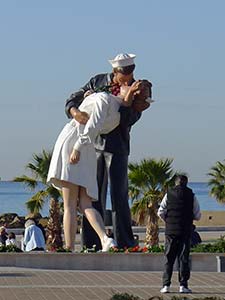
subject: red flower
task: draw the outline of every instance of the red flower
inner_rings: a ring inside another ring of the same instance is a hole
[[[142,248],[142,252],[148,252],[148,248],[146,246]]]
[[[138,246],[136,246],[132,248],[132,252],[138,252],[140,247]]]
[[[113,84],[115,85],[112,85],[111,89],[111,93],[115,96],[117,96],[120,92],[120,86],[117,84]]]

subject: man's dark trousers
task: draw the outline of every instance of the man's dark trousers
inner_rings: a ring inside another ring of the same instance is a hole
[[[166,235],[165,236],[165,263],[163,277],[163,286],[170,286],[171,282],[171,279],[173,271],[173,266],[176,259],[177,257],[178,271],[178,279],[180,283],[180,286],[188,287],[188,281],[190,277],[190,266],[189,262],[190,244],[190,237],[186,236]]]
[[[106,205],[106,195],[107,193],[108,177],[110,182],[110,193],[112,205],[112,213],[113,231],[114,237],[117,242],[119,247],[122,248],[126,246],[134,246],[134,239],[132,231],[130,210],[128,202],[128,180],[127,176],[128,160],[128,155],[119,153],[112,154],[107,152],[103,152],[97,151],[97,155],[98,165],[97,174],[99,193],[99,197],[100,201],[96,202],[93,202],[93,206],[99,211],[104,219],[104,213]],[[100,243],[99,238],[86,219],[84,217],[83,224],[83,242],[88,248],[95,244],[99,250]]]

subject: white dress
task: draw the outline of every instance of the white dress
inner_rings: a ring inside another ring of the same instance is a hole
[[[61,180],[67,181],[86,188],[88,195],[96,202],[98,198],[97,177],[97,162],[95,149],[93,143],[98,134],[108,133],[118,126],[120,121],[120,114],[118,111],[121,104],[121,100],[119,97],[103,92],[92,94],[84,99],[82,103],[79,107],[80,112],[81,111],[87,112],[90,117],[86,125],[81,125],[74,119],[67,123],[59,135],[54,148],[48,174],[47,182],[53,184],[56,188],[61,189]],[[72,165],[69,161],[70,155],[73,148],[74,148],[80,151],[80,159],[78,163]]]

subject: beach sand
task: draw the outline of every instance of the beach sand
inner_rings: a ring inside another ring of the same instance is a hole
[[[202,215],[200,220],[198,221],[194,221],[194,222],[197,227],[202,226],[212,227],[219,226],[225,226],[225,210],[223,211],[201,211],[201,213]],[[161,226],[163,226],[163,223],[160,219],[159,224]]]
[[[223,211],[201,211],[202,215],[201,219],[197,222],[194,223],[198,226],[225,226],[225,210]]]

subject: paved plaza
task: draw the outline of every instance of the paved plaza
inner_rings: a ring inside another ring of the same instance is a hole
[[[161,272],[126,272],[92,271],[72,271],[13,268],[5,267],[0,269],[0,300],[9,300],[13,299],[18,300],[70,300],[74,299],[79,300],[109,300],[112,295],[116,293],[128,293],[138,296],[142,299],[147,299],[153,296],[160,295],[159,290],[161,286]],[[190,281],[190,286],[194,293],[191,295],[185,295],[188,299],[206,297],[211,297],[216,296],[225,299],[225,273],[203,272],[193,272]],[[178,285],[176,281],[177,276],[176,271],[173,276],[173,283],[171,289],[171,293],[162,295],[164,299],[170,299],[174,295],[178,296]]]

